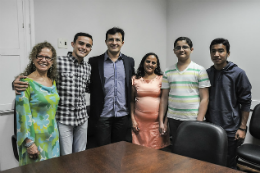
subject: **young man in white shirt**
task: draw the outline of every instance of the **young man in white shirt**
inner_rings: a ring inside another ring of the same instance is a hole
[[[173,142],[174,142],[178,126],[184,121],[203,121],[207,110],[208,102],[208,87],[210,87],[210,82],[205,68],[191,61],[190,56],[193,51],[193,46],[192,42],[189,38],[185,37],[180,37],[175,40],[174,47],[174,52],[178,58],[178,62],[165,70],[162,82],[162,94],[160,102],[159,121],[159,129],[161,134],[164,135],[167,130],[167,123],[169,120],[169,124]],[[167,110],[167,116],[164,121],[164,117]]]

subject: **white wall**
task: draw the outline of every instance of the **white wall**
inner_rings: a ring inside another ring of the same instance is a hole
[[[254,100],[260,100],[260,84],[257,72],[259,68],[260,61],[259,57],[260,35],[259,33],[260,29],[260,9],[259,11],[260,4],[260,0],[250,0],[246,1],[242,0],[167,0],[167,48],[167,64],[171,64],[176,63],[176,57],[172,51],[174,40],[180,36],[185,36],[190,37],[194,45],[194,51],[191,56],[191,59],[206,68],[210,67],[213,63],[211,61],[209,51],[209,46],[212,40],[218,37],[223,37],[229,40],[231,47],[230,51],[231,53],[229,60],[234,62],[240,67],[245,70],[253,87],[252,94]]]
[[[105,42],[105,35],[107,30],[115,26],[122,28],[125,32],[125,42],[122,48],[122,53],[132,57],[135,59],[135,67],[137,68],[143,56],[149,52],[155,52],[159,57],[161,61],[161,68],[164,69],[166,65],[166,0],[94,0],[35,0],[35,42],[38,43],[47,40],[55,47],[59,56],[66,55],[68,51],[72,51],[72,48],[70,44],[77,32],[87,32],[93,36],[93,48],[90,54],[84,59],[87,61],[89,57],[99,55],[105,52],[107,49]],[[58,38],[66,38],[69,43],[68,49],[59,49],[57,46]],[[89,104],[89,96],[87,93],[87,104]]]
[[[123,53],[134,58],[136,63],[137,68],[141,59],[146,53],[151,52],[151,51],[157,53],[164,69],[166,62],[166,0],[160,0],[89,0],[35,0],[35,25],[36,43],[46,40],[52,43],[57,49],[59,55],[66,55],[68,50],[72,52],[72,47],[70,46],[66,49],[58,49],[57,46],[57,39],[60,37],[67,38],[69,42],[73,40],[74,36],[77,32],[87,32],[92,35],[94,39],[92,52],[90,53],[88,57],[95,56],[103,53],[107,50],[105,43],[105,35],[107,30],[115,26],[120,27],[125,30],[125,43],[122,49]]]

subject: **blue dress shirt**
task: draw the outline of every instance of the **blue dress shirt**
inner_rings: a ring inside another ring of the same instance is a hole
[[[101,117],[122,117],[128,115],[128,111],[126,103],[125,81],[125,70],[123,62],[123,58],[120,52],[119,58],[114,62],[111,60],[106,51],[104,59],[104,73],[105,81],[104,88],[105,92],[104,107],[102,112]]]

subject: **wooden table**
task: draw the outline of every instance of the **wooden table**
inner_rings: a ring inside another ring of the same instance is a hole
[[[194,159],[163,151],[148,148],[125,142],[124,141],[112,144],[72,154],[52,159],[19,167],[3,171],[3,173],[82,173],[89,172],[94,173],[98,172],[103,173],[143,173],[141,172],[150,173],[156,172],[163,173],[171,172],[178,173],[232,173],[241,172],[229,168]]]

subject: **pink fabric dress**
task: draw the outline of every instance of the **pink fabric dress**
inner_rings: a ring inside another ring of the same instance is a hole
[[[132,143],[156,149],[164,148],[170,144],[169,138],[169,134],[167,133],[164,135],[160,135],[159,130],[159,110],[160,98],[161,90],[162,76],[157,76],[151,80],[145,80],[142,78],[136,79],[134,75],[132,78],[132,83],[136,90],[134,117],[137,123],[140,130],[136,133],[132,130]]]

